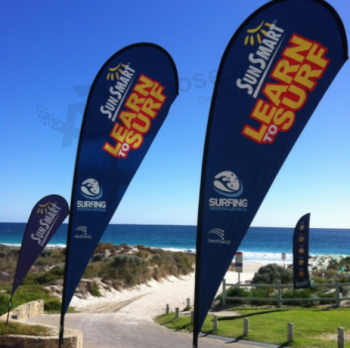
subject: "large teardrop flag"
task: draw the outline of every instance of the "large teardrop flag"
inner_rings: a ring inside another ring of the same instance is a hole
[[[11,294],[11,298],[36,260],[63,222],[69,213],[69,208],[65,199],[58,195],[50,195],[40,199],[33,208],[26,227],[23,238],[18,260]],[[10,299],[9,310],[11,306],[11,301]]]
[[[115,54],[105,63],[98,73],[90,90],[84,115],[78,147],[71,202],[72,211],[69,219],[66,262],[60,332],[62,342],[64,315],[84,271],[97,245],[131,181],[166,117],[171,105],[178,94],[178,79],[176,67],[170,55],[159,46],[147,43],[141,43],[126,47]]]
[[[272,183],[286,158],[325,92],[348,57],[346,36],[341,19],[335,11],[325,0],[277,0],[270,2],[256,11],[241,25],[228,44],[221,61],[216,81],[210,110],[203,158],[198,219],[194,330],[194,347],[197,347],[197,337],[209,308],[231,261]],[[297,167],[294,175],[298,175]]]
[[[301,217],[298,222],[295,228],[293,236],[293,260],[294,282],[294,289],[310,288],[310,283],[308,270],[309,248],[309,235],[310,213]]]

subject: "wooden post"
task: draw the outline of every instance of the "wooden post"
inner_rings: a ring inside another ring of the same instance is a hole
[[[226,280],[224,277],[223,282],[223,283],[222,287],[223,285],[222,298],[222,303],[224,307],[226,304]]]
[[[244,319],[243,322],[243,335],[246,336],[248,335],[249,331],[249,319]]]
[[[277,307],[280,308],[281,308],[281,282],[279,279],[277,282]]]
[[[179,307],[175,308],[175,318],[179,318],[179,308],[177,308]]]
[[[190,298],[187,298],[187,306],[189,309],[190,305]]]
[[[218,328],[218,320],[217,316],[214,315],[213,318],[213,330],[217,330]]]
[[[289,343],[293,341],[294,333],[294,324],[292,323],[288,323],[287,326],[287,342]]]
[[[166,314],[169,314],[169,304],[167,304],[166,307]]]
[[[344,328],[340,327],[339,329],[338,327],[338,343],[337,347],[340,348],[344,348],[345,343],[344,336]]]
[[[336,307],[339,308],[340,306],[340,290],[339,281],[340,280],[336,279]]]

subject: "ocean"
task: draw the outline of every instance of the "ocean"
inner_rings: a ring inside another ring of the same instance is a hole
[[[196,234],[196,226],[162,225],[137,225],[111,224],[107,228],[100,242],[110,242],[116,245],[125,244],[134,246],[141,245],[175,251],[180,251],[195,252]],[[250,227],[238,250],[243,252],[243,260],[246,261],[270,263],[284,263],[281,259],[281,253],[287,253],[287,258],[286,262],[292,262],[292,239],[294,228]],[[350,229],[328,229],[310,228],[310,255],[350,255]],[[0,244],[4,244],[12,246],[20,246],[21,244],[26,225],[25,223],[0,223]],[[63,224],[56,233],[48,245],[50,246],[65,247],[67,235],[67,224]]]

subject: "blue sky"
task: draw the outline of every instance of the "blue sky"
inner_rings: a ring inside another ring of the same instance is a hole
[[[111,222],[135,224],[175,224],[196,225],[201,166],[205,133],[215,73],[227,44],[235,31],[248,15],[266,2],[259,0],[232,1],[176,1],[131,1],[127,2],[107,1],[18,1],[2,2],[0,14],[0,60],[1,130],[0,177],[1,183],[0,222],[26,222],[33,206],[43,196],[54,193],[62,195],[69,203],[79,131],[82,117],[79,112],[85,104],[87,90],[99,69],[109,57],[124,46],[139,42],[152,42],[164,47],[172,56],[177,66],[180,79],[180,94],[174,103],[162,128],[138,171]],[[347,61],[316,110],[278,175],[253,222],[253,226],[293,227],[301,215],[311,212],[311,227],[328,228],[350,228],[350,88],[349,83],[350,65]],[[350,3],[343,0],[328,0],[341,16],[347,33],[350,37]],[[66,126],[65,135],[52,128],[54,123]]]

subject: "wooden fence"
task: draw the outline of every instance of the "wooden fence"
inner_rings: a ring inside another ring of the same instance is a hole
[[[313,288],[320,287],[324,287],[335,288],[335,298],[282,298],[282,288],[294,288],[294,284],[281,284],[279,280],[276,284],[243,284],[239,283],[235,284],[228,284],[224,278],[222,287],[223,285],[222,297],[223,305],[225,305],[227,300],[243,300],[266,301],[277,302],[277,307],[280,308],[283,302],[302,301],[308,302],[311,301],[335,301],[336,307],[340,307],[340,302],[346,300],[350,300],[350,297],[340,297],[340,284],[338,279],[335,284],[315,284],[310,286]],[[265,288],[277,288],[276,298],[235,297],[227,297],[227,293],[226,288],[231,286],[244,288],[248,287]],[[342,283],[341,286],[349,286],[350,283]]]

